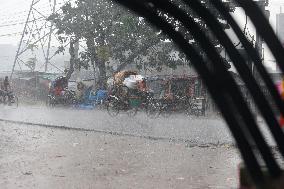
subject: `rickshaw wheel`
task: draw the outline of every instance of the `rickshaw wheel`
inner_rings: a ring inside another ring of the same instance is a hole
[[[156,102],[153,101],[151,102],[147,105],[146,111],[146,115],[150,118],[157,118],[160,114],[160,105]]]
[[[107,104],[107,111],[110,116],[114,117],[118,115],[119,111],[119,107],[118,107],[116,102],[114,101],[109,101]]]
[[[189,105],[185,113],[187,114],[185,115],[192,116],[199,116],[200,114],[199,110],[196,104],[193,103]]]
[[[54,106],[54,103],[52,97],[48,96],[46,101],[46,105],[52,107]]]
[[[172,108],[170,104],[162,104],[160,110],[160,115],[165,118],[169,118],[173,112]]]
[[[165,118],[169,118],[171,115],[171,110],[163,110],[159,113]]]
[[[129,117],[133,117],[137,114],[138,110],[137,108],[129,108],[131,109],[127,110],[127,114]]]
[[[13,96],[13,101],[10,103],[16,107],[18,107],[18,97],[14,95]]]

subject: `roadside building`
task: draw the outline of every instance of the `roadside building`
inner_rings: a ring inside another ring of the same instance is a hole
[[[25,99],[29,101],[32,100],[45,100],[48,93],[49,87],[50,82],[56,78],[60,74],[53,73],[49,73],[34,71],[35,72],[29,71],[17,71],[13,74],[13,78],[11,82],[12,84],[13,89],[17,95],[20,99]]]
[[[276,33],[282,44],[284,45],[284,13],[280,13],[276,15]]]

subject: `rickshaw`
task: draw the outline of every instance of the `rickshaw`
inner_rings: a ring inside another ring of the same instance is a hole
[[[139,75],[134,71],[123,71],[115,74],[113,80],[113,85],[110,90],[108,98],[107,109],[109,115],[114,116],[118,115],[118,113],[122,111],[127,113],[130,116],[136,116],[138,109],[147,109],[147,105],[151,100],[151,93],[146,90],[146,86],[145,81],[143,76]],[[144,86],[145,90],[142,89]]]
[[[57,104],[66,105],[70,105],[75,103],[75,92],[70,90],[68,90],[68,80],[65,76],[61,76],[52,81],[49,88],[49,92],[46,103],[49,106],[54,106]]]
[[[93,109],[95,108],[104,106],[107,99],[107,94],[108,94],[107,90],[99,89],[96,91],[93,90],[93,86],[91,86],[86,89],[86,90],[83,97],[82,102],[81,101],[78,105],[78,102],[76,106],[78,106],[82,108],[88,108]]]
[[[159,80],[160,85],[159,90],[159,98],[158,96],[159,106],[157,104],[155,108],[159,108],[160,114],[165,117],[169,117],[173,112],[182,113],[184,113],[189,116],[192,115],[198,116],[201,115],[201,110],[199,106],[198,105],[196,96],[195,98],[194,89],[195,85],[197,78],[192,76],[193,77],[186,76],[184,77],[178,76],[175,77],[165,78]]]

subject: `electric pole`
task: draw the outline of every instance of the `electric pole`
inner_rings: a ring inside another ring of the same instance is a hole
[[[256,34],[255,48],[257,51],[261,59],[263,58],[262,47],[262,39],[257,31]],[[265,14],[268,19],[269,17],[269,11],[266,11],[265,8],[269,4],[269,0],[257,0],[259,1],[255,1],[255,2],[259,7],[261,11]],[[230,1],[230,6],[235,7],[240,7],[239,5],[232,1]],[[253,72],[253,65],[251,69]]]
[[[54,25],[55,24],[51,23],[49,35],[48,44],[46,56],[45,68],[45,72],[49,71],[48,70],[48,66],[50,59],[50,53],[51,39],[53,31],[53,27]],[[54,0],[53,8],[52,13],[53,14],[54,14],[56,10],[55,11],[56,7],[56,0]]]
[[[75,61],[77,61],[79,57],[79,40],[77,40],[74,45],[74,47],[75,53],[74,51],[75,55]],[[75,79],[81,79],[80,73],[80,69],[79,69],[78,65],[75,64],[74,68],[75,66],[75,74],[77,78]]]
[[[263,50],[262,52],[263,46],[263,41],[261,37],[257,31],[256,32],[256,38],[255,47],[262,61],[263,59]],[[268,0],[261,0],[257,1],[257,3],[262,12],[266,15],[267,18],[269,18],[269,12],[265,10],[265,7],[268,6]],[[255,71],[253,63],[252,65],[252,72],[255,77]]]
[[[261,37],[257,31],[256,30],[255,38],[256,36],[255,47],[255,48],[261,60],[263,60],[263,50],[262,52],[263,46],[263,41]],[[249,69],[256,80],[258,83],[259,81],[258,76],[256,70],[255,72],[255,67],[254,63],[250,60],[244,49],[240,49],[240,51],[244,57],[246,57]],[[255,1],[255,2],[259,7],[261,11],[265,14],[268,19],[269,17],[269,11],[266,11],[265,8],[269,4],[269,0],[257,0],[259,1]],[[255,106],[254,108],[252,101],[250,99],[248,91],[246,92],[246,96],[249,106],[253,109],[251,110],[255,110]],[[230,6],[235,7],[240,7],[239,5],[232,1],[230,1]]]
[[[59,67],[51,63],[51,59],[55,57],[56,53],[54,49],[52,51],[52,42],[56,42],[52,36],[55,30],[54,23],[51,23],[48,19],[49,16],[58,11],[56,9],[57,5],[68,2],[69,0],[65,1],[61,0],[29,0],[33,2],[31,2],[26,20],[20,40],[16,53],[10,77],[11,79],[16,69],[19,68],[21,72],[25,69],[32,71],[37,69],[37,71],[42,70],[47,72],[50,67],[54,68],[60,72],[64,72]],[[27,62],[32,58],[39,58],[38,64],[31,69]],[[30,52],[35,50],[33,49],[37,49],[37,57],[30,57],[33,56]],[[40,65],[40,61],[42,64]]]
[[[32,1],[28,14],[24,28],[22,34],[18,48],[16,54],[13,65],[12,70],[10,77],[11,80],[13,75],[13,74],[15,70],[15,66],[17,62],[18,58],[20,54],[20,50],[22,45],[26,30],[28,26],[28,22],[30,18],[32,10],[33,10],[33,6],[38,2],[35,2],[35,0],[32,0]]]

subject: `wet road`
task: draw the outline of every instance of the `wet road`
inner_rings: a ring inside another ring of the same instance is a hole
[[[23,124],[17,124],[0,122],[0,183],[1,189],[13,189],[17,188],[30,189],[70,189],[81,188],[86,189],[90,188],[109,189],[111,188],[120,189],[132,188],[143,189],[228,189],[237,188],[238,182],[238,175],[237,166],[241,161],[236,148],[228,146],[210,147],[191,147],[185,143],[181,142],[173,142],[158,140],[150,140],[136,137],[120,136],[116,136],[109,134],[72,130],[53,129]]]
[[[158,117],[160,118],[152,119],[148,118],[146,114],[140,111],[135,117],[130,117],[126,114],[120,114],[116,117],[109,116],[107,112],[102,110],[80,110],[72,108],[62,108],[60,107],[50,108],[43,106],[19,106],[18,108],[14,108],[6,106],[0,106],[0,119],[17,121],[40,124],[45,124],[71,128],[92,130],[101,132],[114,133],[120,135],[129,135],[157,139],[168,139],[185,141],[192,145],[212,145],[235,144],[226,125],[220,118],[189,117],[182,115],[173,115],[168,118]],[[273,144],[269,136],[267,131],[265,131],[266,138]]]

